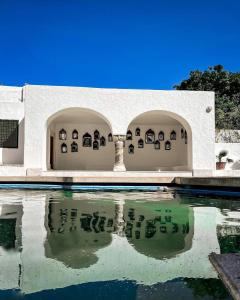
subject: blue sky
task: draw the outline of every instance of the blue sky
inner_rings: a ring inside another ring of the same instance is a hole
[[[157,89],[172,89],[173,85],[187,77],[190,70],[199,69],[204,70],[210,65],[221,64],[231,71],[240,71],[240,0],[234,0],[61,0],[0,0],[0,83],[6,85],[40,84],[103,87]]]

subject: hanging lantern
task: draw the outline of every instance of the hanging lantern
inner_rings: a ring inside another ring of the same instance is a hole
[[[139,139],[138,142],[138,148],[144,148],[144,143],[143,139]]]
[[[135,132],[135,136],[140,136],[140,132],[141,132],[139,127],[137,128],[136,128]]]
[[[78,132],[75,128],[72,133],[72,139],[78,139]]]
[[[67,146],[64,142],[61,146],[61,153],[67,153]]]
[[[126,140],[132,140],[132,132],[129,130],[128,129],[126,136]]]
[[[108,142],[113,142],[113,137],[111,133],[109,133],[108,136]]]
[[[67,138],[67,134],[65,130],[63,129],[62,128],[59,132],[59,140],[66,140]]]
[[[173,130],[170,135],[170,140],[176,140],[176,132]]]
[[[160,142],[157,140],[154,144],[154,148],[157,150],[160,150]]]
[[[166,141],[165,144],[165,150],[171,150],[171,142],[170,141]]]

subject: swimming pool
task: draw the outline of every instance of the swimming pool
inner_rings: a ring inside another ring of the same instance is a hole
[[[150,191],[112,191],[102,190],[75,192],[69,191],[0,190],[0,299],[97,299],[212,299],[232,299],[219,279],[208,258],[210,252],[223,253],[240,251],[240,203],[237,198],[197,195],[175,191],[163,191],[158,189]]]

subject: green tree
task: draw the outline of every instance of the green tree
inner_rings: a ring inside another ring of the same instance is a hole
[[[215,100],[216,122],[216,128],[221,129],[240,129],[240,72],[234,73],[235,72],[226,71],[222,65],[215,65],[217,66],[210,67],[204,71],[194,70],[196,71],[191,71],[188,79],[182,81],[179,85],[175,85],[174,88],[178,90],[212,91],[216,92],[215,93]]]

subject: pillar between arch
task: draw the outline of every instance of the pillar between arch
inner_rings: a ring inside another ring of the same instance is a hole
[[[113,171],[126,171],[126,169],[124,163],[123,157],[124,153],[124,146],[126,138],[126,135],[114,135],[114,139],[115,149],[115,161]]]

